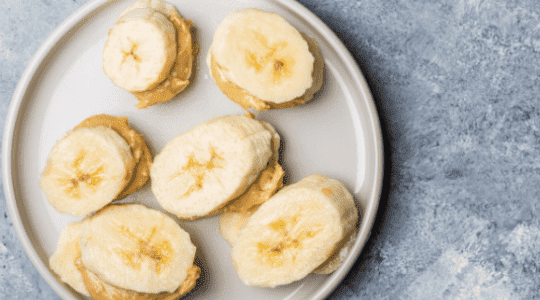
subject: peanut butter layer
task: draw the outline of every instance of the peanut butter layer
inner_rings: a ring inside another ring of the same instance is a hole
[[[181,284],[176,291],[171,293],[165,292],[155,294],[149,293],[142,293],[113,286],[105,282],[93,273],[85,268],[80,258],[75,261],[75,264],[82,275],[83,280],[86,287],[93,299],[98,300],[175,300],[185,295],[195,287],[197,278],[199,278],[201,271],[198,266],[194,265],[187,269],[187,278]]]
[[[131,179],[123,191],[116,196],[115,200],[123,199],[132,193],[140,189],[149,179],[149,172],[152,161],[152,156],[143,137],[128,125],[128,117],[117,117],[103,114],[99,114],[88,118],[84,120],[73,129],[84,127],[95,127],[102,126],[111,128],[119,134],[128,144],[130,146],[135,163],[131,170]]]
[[[252,208],[260,205],[265,202],[275,194],[283,185],[283,181],[284,171],[277,161],[272,160],[266,169],[264,169],[254,183],[249,187],[247,191],[230,204],[223,208],[223,211],[228,212],[247,213]]]
[[[309,50],[315,58],[313,73],[313,84],[303,95],[287,102],[277,103],[263,100],[253,95],[239,86],[223,77],[220,71],[222,69],[210,54],[210,56],[212,77],[222,92],[230,99],[238,104],[244,109],[253,108],[259,111],[266,110],[290,107],[295,107],[305,103],[311,100],[316,92],[322,87],[323,81],[324,62],[317,43],[315,39],[301,33],[308,44]]]
[[[181,18],[174,10],[169,18],[176,30],[178,49],[176,60],[174,65],[171,69],[169,76],[155,88],[140,92],[131,92],[140,101],[135,107],[142,109],[152,105],[167,101],[171,99],[187,87],[190,83],[189,79],[191,75],[194,55],[197,51],[192,39],[191,32],[192,21]]]
[[[272,197],[283,185],[284,170],[279,163],[279,159],[280,139],[274,136],[275,132],[272,126],[262,121],[263,126],[273,133],[272,139],[273,151],[267,166],[259,175],[256,179],[244,193],[222,209],[225,212],[246,213],[250,212],[253,213],[256,208]]]

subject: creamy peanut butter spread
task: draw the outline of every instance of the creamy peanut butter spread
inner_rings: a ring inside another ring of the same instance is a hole
[[[277,161],[272,160],[266,169],[264,169],[254,183],[249,187],[247,191],[230,204],[223,208],[223,211],[228,212],[246,213],[256,206],[258,206],[272,197],[283,185],[283,181],[284,171]]]
[[[140,101],[135,107],[142,109],[152,105],[167,101],[171,99],[187,87],[190,83],[189,79],[191,75],[194,58],[194,54],[198,51],[192,40],[191,30],[192,22],[181,18],[174,10],[169,18],[176,30],[178,48],[176,60],[174,65],[171,69],[169,76],[156,87],[152,89],[140,92],[131,92]]]
[[[152,156],[143,137],[128,125],[128,117],[117,117],[103,114],[99,114],[88,118],[84,120],[73,129],[84,127],[96,127],[101,126],[108,127],[114,130],[127,142],[131,149],[135,164],[130,169],[131,179],[121,193],[116,196],[116,200],[122,199],[141,188],[149,179],[149,172],[152,161]]]
[[[177,290],[171,293],[165,292],[153,294],[151,293],[142,293],[113,286],[105,282],[93,273],[87,270],[79,257],[76,259],[75,264],[82,275],[83,280],[86,287],[93,299],[98,300],[176,300],[190,292],[196,286],[196,281],[200,276],[201,271],[199,267],[195,265],[193,265],[186,270],[187,278],[180,285]]]
[[[290,107],[295,107],[305,103],[311,100],[316,92],[322,87],[323,81],[324,62],[317,43],[315,39],[301,33],[308,44],[309,50],[315,58],[313,73],[313,83],[311,87],[307,89],[303,95],[289,101],[281,103],[276,103],[263,100],[253,95],[246,90],[225,78],[219,70],[222,69],[212,56],[210,58],[210,65],[212,76],[214,80],[222,92],[230,99],[238,104],[244,109],[253,108],[259,111],[266,110]]]

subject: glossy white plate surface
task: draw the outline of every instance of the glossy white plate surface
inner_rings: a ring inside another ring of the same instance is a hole
[[[57,213],[48,203],[38,185],[39,177],[49,152],[57,139],[84,119],[92,115],[103,113],[128,117],[131,125],[145,136],[154,155],[158,153],[170,139],[200,123],[217,116],[243,113],[239,106],[226,98],[211,79],[204,59],[211,43],[214,30],[228,12],[245,7],[254,7],[280,14],[298,29],[317,40],[325,61],[325,81],[322,89],[311,102],[302,106],[259,113],[257,118],[272,123],[284,140],[284,167],[290,184],[310,174],[319,173],[339,180],[345,184],[354,195],[361,212],[358,237],[343,266],[330,276],[312,275],[296,283],[272,289],[245,286],[239,281],[230,259],[230,248],[217,231],[217,217],[190,222],[179,222],[191,235],[194,242],[200,250],[198,256],[203,272],[196,288],[185,299],[322,299],[336,287],[354,263],[368,237],[375,217],[381,191],[383,154],[381,134],[376,110],[370,92],[355,62],[337,37],[314,15],[298,3],[291,1],[213,1],[209,0],[187,1],[170,0],[184,18],[193,20],[199,50],[192,85],[172,101],[142,110],[135,109],[136,98],[112,84],[101,69],[102,51],[108,30],[113,26],[116,18],[132,1],[90,1],[73,14],[52,33],[34,56],[23,75],[14,94],[6,122],[3,143],[3,180],[7,203],[13,224],[28,255],[42,276],[63,299],[77,299],[82,297],[57,280],[48,267],[48,259],[54,251],[63,226],[79,218]],[[136,202],[160,209],[147,184],[143,189],[133,194],[123,202]]]

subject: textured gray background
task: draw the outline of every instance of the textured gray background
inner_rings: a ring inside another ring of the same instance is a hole
[[[540,91],[540,0],[370,0],[314,1],[300,0],[304,5],[318,16],[341,38],[358,62],[372,90],[381,117],[386,153],[384,191],[372,236],[352,271],[329,299],[540,299],[540,223],[539,218],[540,164],[536,158],[540,153],[540,124],[538,103]],[[87,0],[0,0],[0,120],[3,125],[12,95],[26,65],[39,46],[54,29]],[[0,299],[55,299],[59,298],[43,280],[28,259],[13,229],[4,200],[0,202]]]

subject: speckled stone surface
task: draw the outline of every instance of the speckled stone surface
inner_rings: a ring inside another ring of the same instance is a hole
[[[417,0],[368,0],[314,1],[300,0],[303,4],[335,31],[356,59],[368,81],[380,113],[386,150],[384,191],[372,236],[352,270],[329,299],[540,299],[540,159],[540,66],[540,3],[536,0],[462,0],[421,1]],[[50,32],[87,0],[0,0],[0,118],[3,123],[15,87],[32,55]],[[14,231],[3,199],[0,203],[0,299],[60,299],[37,273],[26,255]]]

